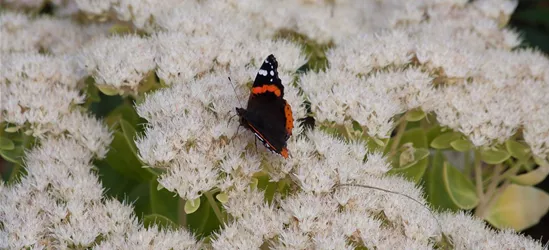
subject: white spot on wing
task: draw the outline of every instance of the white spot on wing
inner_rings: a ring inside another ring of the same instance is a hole
[[[258,73],[258,74],[263,76],[267,76],[267,71],[262,69],[260,69]]]
[[[274,71],[272,69],[270,72],[271,77],[272,76],[274,76]]]
[[[260,141],[264,142],[263,138],[258,134],[256,133],[254,133],[255,135]]]

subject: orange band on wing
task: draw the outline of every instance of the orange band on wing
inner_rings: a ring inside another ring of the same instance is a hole
[[[262,94],[268,92],[274,93],[278,98],[281,94],[281,90],[275,85],[264,85],[260,87],[255,87],[251,89],[252,94]]]
[[[286,121],[285,127],[288,134],[289,135],[293,134],[292,133],[293,125],[293,116],[291,108],[291,107],[286,101],[286,104],[284,110]]]
[[[284,158],[288,158],[288,152],[287,148],[283,148],[280,153]]]

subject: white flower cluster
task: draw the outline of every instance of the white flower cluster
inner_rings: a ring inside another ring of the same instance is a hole
[[[294,154],[306,154],[300,150],[307,151],[309,157],[295,156],[304,162],[294,168],[294,178],[302,189],[284,198],[278,197],[270,204],[264,201],[264,195],[261,191],[246,189],[239,191],[234,190],[228,193],[229,200],[224,206],[233,219],[216,236],[211,245],[216,249],[255,249],[266,245],[273,249],[354,249],[359,245],[369,248],[392,249],[433,249],[436,242],[441,240],[441,231],[450,238],[455,249],[498,249],[502,248],[517,249],[543,249],[538,243],[518,236],[507,231],[497,232],[487,229],[484,223],[466,214],[431,214],[426,206],[420,190],[411,183],[400,178],[383,176],[386,170],[384,160],[376,155],[368,154],[368,160],[363,164],[363,155],[367,153],[359,145],[349,145],[318,132],[307,133],[307,138],[298,139],[294,145],[300,145]],[[354,186],[336,186],[341,183],[359,183],[404,194],[418,201],[396,194]],[[333,164],[332,159],[344,160]]]
[[[253,175],[261,170],[260,165],[260,159],[255,157],[250,153],[245,157],[241,157],[233,152],[242,152],[249,143],[253,143],[251,134],[241,132],[237,137],[238,119],[228,119],[235,114],[234,108],[240,106],[238,99],[244,100],[250,92],[243,93],[247,90],[244,83],[252,81],[256,70],[254,66],[254,70],[243,68],[239,71],[211,74],[205,76],[201,79],[182,84],[175,84],[170,89],[160,90],[149,96],[137,108],[138,113],[149,122],[145,132],[145,137],[138,139],[136,143],[141,160],[150,166],[165,168],[169,171],[159,177],[159,183],[170,191],[176,192],[185,199],[193,199],[200,197],[201,193],[218,187],[223,190],[234,187],[239,189],[247,186],[250,182]],[[304,116],[305,111],[301,104],[301,100],[297,95],[297,89],[286,84],[287,100],[293,108],[295,116]],[[232,84],[228,81],[227,76],[231,77],[234,83],[238,83],[237,89],[240,94],[236,96]],[[281,76],[284,83],[289,83],[290,76]],[[277,159],[273,155],[272,160]]]
[[[153,227],[146,229],[137,220],[130,205],[103,197],[103,188],[97,176],[93,171],[92,158],[105,158],[112,136],[105,124],[89,114],[80,111],[78,105],[84,102],[85,96],[82,91],[84,84],[82,80],[87,74],[78,65],[73,51],[91,37],[83,36],[86,30],[95,26],[85,26],[82,31],[71,21],[45,18],[29,19],[25,16],[8,12],[1,15],[1,38],[10,42],[2,43],[2,66],[0,70],[0,122],[26,130],[29,134],[38,137],[38,146],[26,153],[25,161],[26,175],[11,185],[0,183],[0,249],[63,249],[75,247],[96,247],[100,249],[126,248],[132,246],[149,246],[162,248],[199,249],[200,245],[187,230],[168,231]],[[38,54],[39,49],[54,55]]]
[[[96,175],[91,172],[93,167],[90,163],[94,153],[67,135],[58,138],[48,137],[41,141],[41,146],[33,149],[26,156],[27,175],[14,185],[8,186],[0,185],[0,221],[3,225],[0,229],[0,249],[21,249],[25,248],[42,249],[64,249],[77,246],[104,249],[127,248],[133,246],[138,249],[144,246],[166,249],[199,249],[200,245],[196,242],[191,234],[184,230],[166,231],[153,227],[146,229],[138,222],[131,207],[116,200],[102,198],[103,189]]]
[[[388,138],[394,127],[393,119],[396,115],[412,109],[430,105],[434,92],[431,82],[433,77],[417,68],[409,68],[407,69],[394,69],[375,72],[368,76],[358,76],[351,72],[335,69],[329,69],[324,72],[306,74],[300,78],[300,85],[311,103],[312,110],[319,122],[332,121],[341,124],[351,124],[351,118],[367,128],[367,133],[371,136],[381,138]]]
[[[442,2],[436,3],[425,3],[429,8],[422,10],[422,20],[410,21],[389,30],[360,34],[337,43],[328,53],[329,68],[324,72],[307,74],[301,77],[300,84],[311,103],[312,111],[320,121],[330,121],[348,125],[353,119],[365,127],[369,135],[386,139],[394,128],[393,119],[396,115],[415,108],[420,108],[427,112],[433,111],[440,123],[465,134],[475,146],[488,146],[505,141],[522,128],[527,142],[538,157],[549,157],[549,125],[545,120],[548,104],[547,98],[541,97],[549,85],[548,73],[542,69],[549,68],[549,59],[539,52],[526,49],[510,51],[521,43],[518,34],[506,28],[500,28],[500,21],[511,14],[517,3],[510,1],[476,1],[470,4]]]
[[[147,75],[154,71],[169,87],[150,94],[136,107],[139,115],[148,121],[144,136],[136,140],[140,159],[149,166],[166,170],[157,178],[160,185],[190,201],[205,192],[219,189],[227,194],[229,200],[223,205],[231,220],[213,238],[211,245],[214,249],[255,249],[266,246],[276,249],[350,249],[357,245],[382,249],[432,249],[442,233],[450,237],[456,249],[541,249],[540,243],[509,231],[493,232],[480,221],[465,214],[430,214],[421,190],[403,179],[385,175],[390,166],[380,154],[368,152],[363,144],[338,140],[318,131],[303,132],[297,121],[305,115],[304,98],[310,101],[313,114],[318,121],[359,122],[372,137],[387,138],[393,128],[395,115],[417,108],[435,112],[440,123],[465,133],[477,146],[503,141],[523,125],[525,138],[537,156],[549,155],[548,99],[543,97],[549,85],[548,60],[539,53],[528,50],[510,51],[521,42],[515,32],[500,27],[516,7],[514,1],[480,0],[471,2],[463,0],[387,1],[342,0],[330,1],[311,0],[271,2],[267,0],[185,1],[75,0],[76,8],[89,15],[128,21],[147,35],[106,36],[102,26],[76,25],[72,21],[43,18],[30,19],[22,14],[3,13],[0,17],[2,67],[0,77],[0,121],[26,128],[41,140],[38,146],[26,154],[27,174],[16,184],[0,186],[0,248],[55,248],[94,247],[100,249],[199,249],[210,246],[194,239],[187,230],[162,230],[156,227],[144,228],[136,219],[130,206],[103,196],[103,187],[92,170],[91,159],[104,157],[112,137],[102,122],[76,109],[84,100],[82,78],[92,75],[99,87],[113,88],[121,93],[134,93]],[[238,129],[238,118],[234,116],[234,108],[243,105],[249,94],[247,84],[253,80],[260,63],[270,53],[276,54],[287,101],[292,107],[295,119],[293,135],[288,142],[291,158],[283,160],[259,145],[256,150],[252,133]],[[328,54],[329,67],[325,72],[307,73],[294,85],[295,72],[305,61],[302,48],[291,42],[271,38],[281,30],[298,32],[319,43],[334,43]],[[254,174],[269,173],[269,178],[293,186],[287,196],[278,195],[267,205],[262,192],[250,187]],[[375,186],[410,196],[420,204],[400,195],[353,186],[340,186],[348,183]],[[235,90],[226,77],[232,77]]]
[[[154,58],[155,54],[153,45],[148,39],[135,36],[131,36],[119,37],[116,36],[98,40],[86,46],[81,54],[81,67],[87,70],[88,74],[93,76],[95,82],[99,87],[104,86],[120,89],[121,95],[125,92],[136,93],[140,82],[145,78],[145,76],[155,68]]]
[[[107,151],[107,147],[112,139],[109,131],[103,124],[91,116],[78,111],[75,106],[83,103],[85,98],[80,89],[82,74],[74,64],[74,59],[69,56],[49,56],[37,54],[32,53],[11,53],[2,55],[6,60],[1,69],[0,88],[0,121],[9,123],[16,127],[28,129],[29,133],[36,137],[52,134],[59,135],[68,132],[79,142],[100,157],[104,157]]]
[[[84,44],[99,37],[106,32],[108,26],[95,24],[87,25],[79,25],[71,20],[45,17],[30,18],[26,15],[10,12],[2,12],[0,15],[0,53],[17,52],[44,52],[54,54],[59,54],[75,52]]]

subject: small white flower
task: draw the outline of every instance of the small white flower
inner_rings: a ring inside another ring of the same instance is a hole
[[[106,13],[111,7],[111,5],[116,2],[113,0],[77,0],[75,1],[79,9],[88,13],[98,15]]]
[[[155,51],[152,41],[149,39],[141,38],[137,36],[127,36],[121,37],[113,36],[108,38],[99,39],[91,43],[84,48],[80,58],[81,67],[93,76],[97,85],[104,85],[112,88],[119,89],[120,93],[128,92],[132,93],[136,92],[139,84],[156,66],[154,61]]]
[[[219,41],[206,36],[192,36],[179,32],[163,33],[155,34],[154,38],[157,48],[157,53],[155,57],[155,61],[158,66],[157,72],[159,77],[164,80],[167,84],[182,83],[191,80],[199,74],[209,71],[213,66],[218,51],[211,49],[219,46]]]
[[[29,28],[32,26],[32,22],[27,16],[22,14],[4,11],[0,15],[0,51],[3,57],[6,52],[38,52],[37,42],[41,39]],[[3,64],[9,60],[2,59]]]
[[[160,229],[156,226],[152,226],[148,228],[140,228],[136,230],[128,231],[125,235],[121,235],[117,237],[110,237],[103,241],[97,246],[93,248],[102,250],[127,248],[136,249],[147,249],[151,248],[160,249],[176,249],[195,250],[202,249],[201,243],[196,241],[190,233],[185,230],[168,230]]]
[[[244,228],[241,224],[237,223],[230,223],[229,225],[225,225],[223,229],[220,233],[216,233],[211,245],[212,245],[213,249],[218,249],[241,250],[239,249],[246,250],[259,249],[263,243],[263,238],[257,236],[252,232]]]

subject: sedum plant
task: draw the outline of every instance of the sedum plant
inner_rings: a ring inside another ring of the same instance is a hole
[[[0,183],[0,249],[150,249],[544,249],[544,245],[518,232],[536,224],[549,211],[549,193],[534,187],[549,175],[549,132],[548,113],[549,59],[538,50],[522,48],[519,33],[505,26],[518,3],[498,0],[460,1],[316,1],[312,0],[256,1],[133,1],[111,0],[37,1],[3,1],[0,16],[1,52],[0,87],[0,155],[7,164]],[[286,160],[254,144],[254,135],[239,129],[234,107],[241,107],[263,58],[271,53],[276,55],[286,98],[294,113],[293,136],[287,141],[291,156]]]

